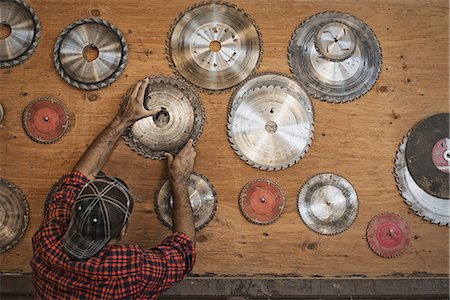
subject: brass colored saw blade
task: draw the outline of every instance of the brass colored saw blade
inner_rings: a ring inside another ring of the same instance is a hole
[[[181,80],[166,76],[154,76],[149,78],[148,92],[146,96],[146,105],[149,110],[161,107],[162,111],[154,116],[149,117],[139,120],[133,124],[124,132],[123,137],[132,148],[142,155],[149,158],[156,159],[165,159],[164,152],[177,153],[182,149],[189,139],[193,140],[195,144],[198,140],[202,132],[205,119],[204,109],[199,97],[186,83]]]
[[[27,229],[29,218],[29,206],[23,193],[17,186],[6,180],[0,178],[0,253],[7,251],[16,245],[20,240]]]
[[[204,175],[194,172],[193,172],[188,181],[188,189],[190,202],[192,209],[196,231],[199,230],[207,225],[213,219],[217,205],[217,195],[214,187],[210,181]],[[158,189],[155,193],[155,210],[159,218],[164,225],[170,228],[172,227],[172,214],[173,200],[169,181],[165,181]]]
[[[175,21],[169,33],[167,49],[168,58],[172,68],[180,75],[199,88],[209,92],[219,92],[224,91],[237,85],[254,72],[259,65],[262,55],[262,38],[258,27],[250,16],[239,8],[232,4],[220,2],[208,2],[194,5],[181,14]]]

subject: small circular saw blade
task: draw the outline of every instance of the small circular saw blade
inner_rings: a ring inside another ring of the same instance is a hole
[[[0,104],[0,121],[1,123],[4,118],[4,114],[5,115],[4,109],[1,103]]]
[[[173,24],[169,32],[167,42],[167,56],[170,64],[174,71],[202,90],[208,92],[223,92],[235,86],[244,80],[257,69],[260,63],[262,55],[262,39],[260,31],[254,20],[246,13],[235,5],[224,2],[208,2],[206,3],[196,4],[180,14]]]
[[[314,176],[305,182],[298,195],[298,209],[303,222],[311,229],[319,234],[330,235],[338,234],[344,231],[352,225],[356,218],[359,206],[357,194],[352,185],[344,178],[338,175],[330,173],[323,173]]]
[[[410,240],[410,230],[406,221],[399,216],[393,213],[384,213],[374,217],[368,225],[366,233],[366,238],[371,249],[378,255],[385,258],[391,258],[399,256],[409,244]]]
[[[133,124],[124,132],[123,137],[130,147],[143,156],[153,159],[165,159],[164,152],[177,153],[182,149],[189,139],[193,139],[194,145],[198,140],[202,132],[205,120],[205,115],[203,105],[199,97],[184,81],[166,76],[154,76],[149,78],[148,91],[146,95],[146,105],[150,111],[160,107],[163,109],[158,114],[137,121]]]
[[[382,59],[381,47],[374,33],[369,26],[354,16],[340,12],[323,12],[312,16],[298,26],[291,39],[288,51],[289,63],[291,70],[295,76],[304,87],[309,95],[328,102],[341,103],[355,100],[369,91],[375,83],[381,71]]]
[[[41,35],[41,26],[39,18],[30,6],[25,1],[19,0],[2,0],[0,3],[0,68],[11,67],[15,66],[23,62],[30,57],[35,51],[38,45]]]
[[[27,228],[29,219],[29,206],[23,193],[17,186],[6,180],[0,178],[0,253],[7,251],[16,245],[20,240],[24,234]]]
[[[128,45],[123,35],[115,26],[104,20],[87,18],[79,20],[68,26],[59,36],[55,44],[53,55],[55,66],[58,72],[63,79],[70,84],[78,88],[85,90],[95,90],[106,87],[116,81],[124,71],[128,61]]]
[[[217,205],[217,194],[214,187],[207,177],[199,173],[193,172],[192,173],[188,181],[188,186],[189,198],[193,213],[195,226],[196,230],[199,230],[208,225],[214,216]],[[173,200],[171,192],[170,182],[167,180],[156,190],[154,200],[155,210],[161,222],[169,228],[172,228],[172,214]]]
[[[65,134],[69,126],[69,115],[64,106],[61,102],[53,98],[45,97],[33,101],[26,107],[23,113],[23,127],[28,136],[34,141],[47,144],[56,142]]]
[[[287,168],[299,162],[308,150],[312,142],[314,129],[314,115],[312,105],[307,95],[299,85],[287,77],[275,74],[265,74],[260,77],[254,77],[243,85],[234,95],[229,106],[229,111],[227,127],[230,144],[238,156],[249,165],[262,170],[275,171]],[[272,85],[277,82],[281,85]]]
[[[285,196],[284,192],[278,184],[271,180],[267,179],[257,179],[246,184],[241,191],[239,201],[240,208],[242,213],[246,219],[253,223],[261,225],[265,225],[273,223],[280,217],[284,210],[285,206]]]

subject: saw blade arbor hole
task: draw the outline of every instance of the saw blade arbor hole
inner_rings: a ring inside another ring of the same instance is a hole
[[[268,121],[265,126],[265,129],[268,133],[273,134],[277,131],[278,127],[277,123],[273,121]]]
[[[153,116],[153,120],[156,126],[159,127],[163,127],[168,124],[170,120],[170,116],[168,110],[167,112],[166,108],[162,108],[158,113]]]
[[[215,40],[211,41],[209,45],[209,49],[214,52],[219,52],[221,50],[222,46],[222,45],[219,40]]]
[[[0,40],[3,40],[7,38],[11,35],[12,31],[12,29],[10,25],[8,23],[4,22],[2,23],[0,23]]]
[[[100,53],[98,48],[95,45],[91,44],[83,48],[83,57],[86,61],[91,62],[97,59],[98,58]]]

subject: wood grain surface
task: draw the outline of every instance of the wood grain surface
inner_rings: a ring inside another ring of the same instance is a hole
[[[213,221],[198,233],[197,261],[193,274],[241,275],[346,276],[355,275],[368,276],[434,274],[449,274],[449,229],[431,224],[415,215],[403,201],[397,190],[393,173],[394,159],[401,139],[415,123],[429,115],[449,111],[449,1],[411,0],[374,1],[278,0],[231,1],[250,13],[260,27],[264,42],[264,55],[259,71],[275,71],[288,74],[287,47],[292,31],[308,17],[321,11],[336,10],[350,13],[365,21],[376,33],[383,50],[383,65],[381,75],[372,90],[359,100],[344,105],[335,105],[312,100],[315,107],[315,138],[309,153],[297,165],[279,172],[259,171],[247,165],[236,156],[229,144],[226,133],[227,107],[231,93],[216,95],[200,94],[206,113],[206,125],[197,148],[196,170],[207,176],[215,186],[218,193],[218,208]],[[41,19],[43,32],[40,44],[35,53],[27,62],[13,68],[0,70],[0,102],[7,112],[0,129],[0,176],[19,186],[26,195],[31,211],[29,226],[21,242],[13,249],[0,255],[0,272],[31,272],[29,262],[32,256],[31,239],[41,220],[45,197],[53,183],[65,172],[71,169],[89,144],[115,114],[122,95],[132,83],[148,75],[172,74],[165,56],[165,39],[171,24],[178,14],[195,1],[65,0],[29,0]],[[110,87],[92,92],[81,91],[65,83],[56,72],[52,60],[53,47],[58,34],[74,20],[93,16],[104,18],[117,26],[124,34],[129,44],[129,63],[120,79]],[[314,233],[303,224],[296,207],[297,195],[302,184],[310,177],[320,172],[332,172],[343,176],[353,184],[359,196],[360,208],[356,221],[348,230],[336,236],[323,236]],[[103,170],[126,180],[141,203],[136,204],[126,242],[152,247],[170,233],[158,220],[154,212],[153,193],[165,175],[165,162],[145,159],[132,150],[122,140]],[[59,142],[49,145],[36,144],[25,135],[21,122],[23,109],[30,101],[43,96],[53,96],[62,101],[71,112],[70,130]],[[268,227],[250,224],[241,214],[238,205],[239,192],[247,182],[257,178],[269,178],[281,185],[287,194],[287,206],[281,218]],[[384,211],[394,212],[407,219],[412,231],[411,243],[402,256],[392,259],[382,259],[370,250],[365,239],[366,226],[373,216]]]

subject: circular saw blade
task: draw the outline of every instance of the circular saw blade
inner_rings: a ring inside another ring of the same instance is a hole
[[[399,216],[393,213],[384,213],[374,217],[368,225],[366,233],[366,238],[371,249],[378,255],[385,258],[392,258],[400,255],[409,244],[410,238],[410,231],[407,222]]]
[[[284,210],[285,206],[285,196],[284,192],[278,184],[271,180],[267,179],[257,179],[246,184],[241,191],[239,201],[240,208],[242,213],[246,219],[253,223],[261,225],[265,225],[273,223],[280,217]]]
[[[16,245],[20,240],[24,234],[27,228],[29,219],[29,209],[28,204],[24,195],[20,189],[9,181],[0,178],[0,253],[7,251]]]
[[[406,161],[406,146],[408,142],[409,133],[408,135],[404,137],[402,144],[400,146],[396,156],[395,167],[395,175],[398,189],[405,201],[416,214],[429,221],[434,224],[450,226],[449,219],[450,221],[450,201],[447,199],[439,198],[429,194],[422,189],[413,179],[408,169]]]
[[[4,109],[1,103],[0,104],[0,122],[3,120],[4,116],[5,112],[4,114]]]
[[[133,124],[124,132],[123,137],[132,148],[143,156],[153,159],[165,159],[164,152],[177,153],[182,149],[189,139],[193,139],[194,145],[198,140],[202,132],[205,120],[205,115],[203,106],[201,101],[197,94],[184,82],[180,80],[166,76],[155,76],[149,78],[148,91],[146,95],[146,106],[150,110],[161,107],[162,111],[154,116],[149,117],[139,120]]]
[[[199,173],[193,172],[192,173],[188,181],[188,188],[189,198],[193,213],[195,226],[196,230],[199,230],[206,226],[213,219],[217,205],[217,195],[214,187],[207,177]],[[154,200],[155,210],[161,222],[169,228],[172,228],[172,214],[173,200],[171,192],[170,182],[167,180],[156,190]]]
[[[414,180],[421,189],[432,196],[445,199],[449,199],[449,184],[450,178],[448,172],[444,172],[436,167],[435,161],[441,161],[447,164],[447,171],[450,160],[450,152],[446,140],[450,139],[449,130],[449,113],[441,113],[426,118],[422,120],[414,126],[409,135],[405,154],[407,166],[409,172]]]
[[[38,45],[41,35],[41,25],[38,17],[30,6],[25,1],[19,0],[0,0],[0,68],[11,67],[20,64],[30,57],[35,51]]]
[[[355,220],[358,213],[359,202],[356,192],[352,185],[344,178],[338,175],[330,173],[322,173],[311,178],[304,184],[299,193],[298,198],[298,209],[303,221],[309,228],[318,233],[326,235],[334,235],[342,232],[351,226]]]
[[[336,103],[341,103],[355,100],[369,91],[375,83],[381,70],[382,60],[382,54],[380,45],[374,33],[369,26],[354,16],[340,12],[324,12],[312,16],[297,27],[290,41],[288,52],[290,68],[294,75],[305,88],[308,94],[318,99]]]
[[[170,29],[167,41],[167,56],[170,64],[174,71],[202,90],[208,92],[223,92],[237,85],[255,71],[259,65],[262,57],[262,39],[260,31],[254,20],[244,11],[233,4],[218,2],[209,2],[194,5],[179,15]]]
[[[57,142],[65,133],[69,126],[69,115],[64,106],[61,102],[55,99],[47,97],[45,97],[33,101],[26,107],[23,113],[23,127],[28,136],[34,141],[47,144]]]
[[[128,61],[128,45],[123,35],[115,26],[104,20],[100,19],[83,19],[75,22],[64,29],[58,38],[55,44],[53,55],[55,66],[58,72],[65,81],[78,88],[85,90],[94,90],[106,87],[116,81],[124,71]]]
[[[231,100],[227,126],[229,139],[232,147],[238,156],[248,164],[256,168],[269,171],[285,169],[295,164],[302,158],[309,148],[312,141],[314,127],[313,123],[314,113],[308,97],[301,87],[289,78],[273,74],[265,74],[263,79],[255,77],[242,86]],[[271,84],[279,82],[282,86]],[[248,86],[253,89],[244,91]]]

